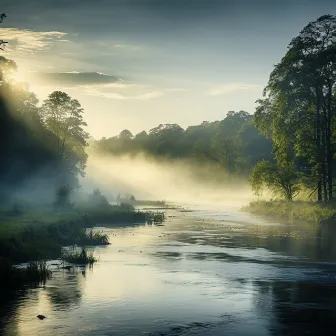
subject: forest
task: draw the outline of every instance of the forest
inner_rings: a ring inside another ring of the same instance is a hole
[[[125,154],[136,155],[141,153],[151,158],[159,160],[183,160],[193,165],[199,166],[203,164],[212,164],[232,175],[242,176],[247,178],[256,163],[263,159],[272,161],[272,142],[261,134],[255,126],[253,122],[253,116],[247,112],[243,111],[229,111],[223,120],[214,122],[204,121],[200,125],[190,126],[185,129],[176,124],[161,124],[147,132],[143,131],[133,136],[129,130],[123,130],[119,135],[109,138],[103,138],[93,143],[93,148],[102,153],[108,153],[116,156]]]

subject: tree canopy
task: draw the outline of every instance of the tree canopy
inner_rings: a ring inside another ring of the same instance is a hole
[[[84,131],[85,123],[82,118],[83,110],[78,101],[71,98],[65,93],[57,91],[49,95],[48,99],[40,107],[36,96],[28,90],[28,85],[16,82],[10,75],[17,69],[16,63],[0,55],[0,180],[0,201],[7,199],[8,194],[28,184],[33,180],[38,180],[50,189],[50,194],[55,193],[59,188],[63,188],[67,185],[76,187],[78,175],[83,174],[87,157],[85,150],[87,144],[88,134]]]
[[[318,201],[331,200],[334,195],[334,179],[335,169],[334,160],[336,143],[335,138],[336,125],[335,121],[336,101],[335,91],[336,85],[336,17],[331,15],[324,15],[311,22],[290,42],[286,54],[274,68],[264,91],[264,98],[258,101],[259,105],[256,111],[254,119],[255,124],[262,134],[272,139],[276,157],[279,167],[285,162],[294,162],[301,175],[301,181],[307,187],[316,191]]]
[[[237,112],[233,111],[229,111],[224,119],[220,121],[210,122],[204,121],[199,125],[191,126],[185,129],[176,124],[161,124],[156,127],[152,128],[149,132],[143,131],[137,134],[133,137],[131,132],[127,130],[123,130],[120,135],[109,138],[103,138],[94,143],[94,147],[98,150],[115,155],[134,154],[144,153],[158,160],[186,160],[196,164],[211,163],[217,166],[231,174],[242,174],[246,176],[252,171],[254,165],[262,159],[272,160],[272,148],[271,141],[265,138],[257,129],[253,124],[252,117],[248,112],[242,111]]]

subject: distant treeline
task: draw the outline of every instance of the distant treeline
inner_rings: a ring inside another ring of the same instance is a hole
[[[114,155],[122,155],[126,154],[135,155],[141,153],[159,160],[187,160],[192,163],[199,165],[206,164],[213,164],[232,174],[238,174],[248,176],[256,163],[263,159],[268,160],[272,160],[272,142],[264,137],[253,124],[253,117],[248,112],[242,111],[237,112],[233,111],[229,111],[223,120],[211,122],[205,121],[199,125],[191,126],[185,129],[176,124],[161,124],[148,132],[142,131],[134,136],[129,130],[123,130],[119,135],[109,138],[103,138],[94,142],[93,148],[103,153],[108,153]]]

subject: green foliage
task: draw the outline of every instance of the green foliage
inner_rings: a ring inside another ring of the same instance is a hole
[[[106,208],[110,207],[110,205],[106,197],[102,195],[99,189],[97,187],[89,197],[88,201],[88,205],[89,207],[102,208]]]
[[[80,252],[77,248],[74,248],[70,250],[63,250],[62,255],[62,259],[70,263],[79,264],[89,264],[91,265],[97,261],[97,260],[94,256],[92,251],[88,251],[86,248],[82,248]]]
[[[263,215],[269,217],[285,220],[290,222],[301,221],[312,223],[321,223],[328,220],[333,217],[336,213],[334,205],[316,204],[317,203],[299,201],[291,202],[277,200],[279,201],[271,201],[260,201],[252,202],[247,206],[242,209],[242,210],[259,215]]]
[[[244,111],[235,112],[230,110],[224,120],[213,122],[209,122],[205,121],[199,125],[189,127],[185,130],[176,124],[161,124],[150,130],[148,134],[143,131],[134,136],[127,130],[122,131],[120,135],[109,138],[103,138],[93,144],[93,147],[100,152],[116,155],[145,153],[149,157],[159,160],[185,160],[192,163],[193,166],[212,165],[231,174],[249,175],[255,163],[262,159],[272,160],[271,145],[271,141],[265,138],[256,128],[252,122],[252,116]]]
[[[56,191],[56,203],[55,201],[56,206],[64,207],[69,206],[70,206],[70,197],[72,189],[71,188],[69,185],[65,185],[65,186],[58,187],[60,188]]]
[[[109,245],[109,239],[108,235],[103,233],[103,231],[96,231],[92,230],[92,229],[87,232],[86,229],[82,229],[85,230],[84,235],[84,239],[81,239],[80,244],[83,245],[91,246],[102,245]]]
[[[83,110],[78,101],[70,98],[67,94],[57,91],[51,94],[43,104],[42,108],[38,108],[38,100],[34,94],[29,91],[26,84],[16,82],[11,75],[17,69],[16,63],[0,55],[0,185],[1,192],[0,203],[8,198],[10,193],[19,188],[32,179],[38,174],[38,178],[47,185],[50,196],[55,193],[57,189],[66,185],[73,187],[77,186],[77,179],[79,175],[83,175],[87,157],[85,150],[87,144],[88,134],[84,131],[85,123],[82,118]]]
[[[288,201],[292,201],[293,199],[298,193],[300,189],[298,181],[298,177],[297,173],[293,164],[283,165],[277,165],[264,160],[257,163],[252,172],[249,180],[253,190],[255,194],[260,195],[264,189],[271,191],[275,196],[279,196],[284,197]]]
[[[88,133],[82,128],[88,125],[83,120],[83,110],[79,102],[63,92],[59,91],[55,91],[49,95],[47,99],[43,103],[41,110],[41,115],[43,116],[43,120],[48,130],[52,132],[56,136],[57,140],[56,148],[58,156],[62,162],[65,169],[69,172],[84,176],[84,172],[87,156],[85,149],[89,137]]]
[[[336,126],[335,120],[336,102],[336,17],[331,15],[325,15],[311,22],[290,42],[287,52],[271,73],[268,84],[264,91],[264,98],[258,101],[259,105],[256,111],[254,119],[255,124],[262,134],[272,139],[275,152],[283,153],[290,149],[298,171],[303,178],[302,182],[313,191],[317,192],[318,201],[327,201],[333,198],[333,180],[335,172],[334,165],[333,149],[336,144],[335,140]]]

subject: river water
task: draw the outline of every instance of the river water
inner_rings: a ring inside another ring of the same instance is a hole
[[[119,228],[103,228],[110,235],[111,246],[95,248],[95,254],[101,259],[90,269],[80,268],[70,271],[55,269],[52,277],[43,288],[34,289],[7,300],[0,307],[0,335],[72,335],[110,335],[127,336],[148,335],[152,336],[217,335],[312,335],[333,334],[336,324],[336,234],[329,229],[307,224],[293,225],[268,221],[240,212],[236,207],[189,205],[190,211],[170,210],[166,211],[167,219],[164,226],[139,226]],[[42,321],[35,317],[40,313],[48,317]]]

